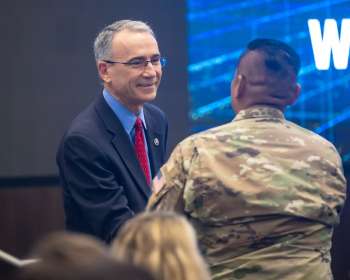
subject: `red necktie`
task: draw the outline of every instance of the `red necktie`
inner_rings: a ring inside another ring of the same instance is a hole
[[[135,124],[135,144],[134,142],[135,147],[136,155],[147,181],[148,185],[150,185],[151,180],[150,176],[150,172],[149,170],[147,153],[146,153],[144,137],[143,130],[142,122],[141,118],[137,117]]]

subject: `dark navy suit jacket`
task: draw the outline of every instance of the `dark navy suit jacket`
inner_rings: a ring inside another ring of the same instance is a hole
[[[101,93],[92,104],[77,116],[64,136],[57,153],[57,159],[63,190],[64,205],[66,218],[66,229],[81,232],[93,235],[107,242],[111,241],[122,224],[135,214],[144,210],[152,190],[147,184],[145,177],[139,164],[132,144],[121,123],[104,99]],[[146,134],[150,159],[151,171],[154,177],[165,160],[165,153],[167,138],[167,121],[163,112],[153,105],[144,104],[144,112],[147,129]]]

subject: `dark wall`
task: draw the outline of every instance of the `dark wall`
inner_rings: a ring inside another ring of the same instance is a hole
[[[21,258],[25,257],[36,242],[48,234],[48,233],[64,229],[63,200],[62,202],[61,188],[46,185],[37,187],[0,187],[0,249],[13,255]]]
[[[92,47],[95,36],[104,26],[116,20],[129,18],[148,22],[155,31],[162,54],[168,58],[169,63],[164,71],[163,78],[155,103],[164,110],[169,119],[170,131],[170,141],[169,150],[181,139],[185,136],[188,130],[187,111],[187,78],[186,67],[187,63],[186,42],[185,1],[152,1],[79,0],[62,0],[58,1],[42,0],[23,1],[19,0],[2,0],[0,4],[0,27],[1,35],[0,54],[1,62],[0,73],[1,87],[0,120],[1,133],[0,142],[0,179],[6,177],[56,175],[55,154],[59,141],[67,127],[76,114],[90,102],[96,95],[101,93],[101,87],[98,80],[93,55]]]

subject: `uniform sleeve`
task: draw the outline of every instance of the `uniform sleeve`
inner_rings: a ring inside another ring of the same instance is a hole
[[[127,199],[124,192],[124,186],[121,185],[116,176],[111,169],[111,165],[108,159],[95,143],[85,137],[78,135],[74,135],[66,139],[61,148],[58,159],[58,163],[61,177],[65,186],[65,197],[68,195],[72,199],[74,206],[65,204],[67,219],[77,220],[79,218],[84,220],[90,227],[90,231],[108,242],[112,239],[119,228],[125,221],[134,215],[133,211],[129,208]]]
[[[162,166],[159,172],[153,181],[153,193],[148,203],[147,210],[169,211],[173,211],[181,213],[184,213],[184,201],[183,194],[187,179],[189,166],[186,166],[184,159],[190,154],[190,147],[184,143],[180,143],[174,150],[166,164]]]

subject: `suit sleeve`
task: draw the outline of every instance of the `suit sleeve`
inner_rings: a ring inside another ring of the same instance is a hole
[[[66,191],[71,197],[78,209],[82,219],[89,225],[92,232],[107,242],[111,241],[119,228],[125,221],[134,215],[133,211],[128,206],[128,202],[124,192],[124,188],[120,183],[111,169],[109,160],[94,142],[81,135],[67,137],[62,146],[58,160],[61,176],[66,187]]]

